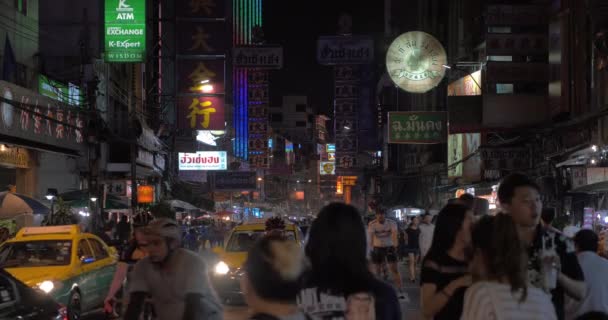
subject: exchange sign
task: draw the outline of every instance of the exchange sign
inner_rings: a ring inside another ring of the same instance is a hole
[[[108,62],[142,62],[145,60],[146,42],[146,11],[145,0],[105,0],[105,38],[104,42],[105,46],[105,60]]]

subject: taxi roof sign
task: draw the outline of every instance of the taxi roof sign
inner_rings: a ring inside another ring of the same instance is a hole
[[[60,226],[55,226],[33,227],[26,227],[22,229],[18,232],[17,237],[50,234],[61,234],[72,235],[80,233],[80,229],[78,225],[62,225]]]

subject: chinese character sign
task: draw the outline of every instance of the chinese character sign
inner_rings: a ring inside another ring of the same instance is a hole
[[[208,93],[220,94],[225,92],[224,83],[224,59],[215,59],[213,60],[178,60],[178,66],[179,82],[178,87],[179,93],[195,94]],[[208,86],[210,92],[204,92],[208,90],[204,87]]]
[[[146,0],[105,0],[105,35],[104,39],[105,51],[105,60],[108,62],[140,62],[145,61],[146,41]]]
[[[180,129],[193,130],[225,130],[224,104],[224,97],[193,96],[184,96],[179,98],[178,115],[178,126]]]
[[[226,26],[224,22],[202,22],[180,21],[177,25],[178,30],[177,34],[178,40],[178,50],[179,54],[186,55],[225,54],[227,44],[226,41]]]
[[[176,12],[179,17],[190,18],[201,18],[205,19],[214,18],[225,18],[226,14],[225,0],[185,0],[183,1],[176,2]]]
[[[4,81],[0,81],[0,93],[4,98],[13,102],[0,102],[1,113],[0,134],[8,136],[75,151],[81,151],[84,133],[85,116],[80,113],[78,108],[69,107],[57,101]]]

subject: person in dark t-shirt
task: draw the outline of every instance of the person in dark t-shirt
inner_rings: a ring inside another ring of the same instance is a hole
[[[439,320],[460,319],[464,301],[464,293],[471,283],[471,277],[468,273],[468,258],[466,253],[471,241],[471,230],[473,214],[466,206],[459,204],[447,204],[438,215],[433,240],[429,252],[423,260],[421,275],[421,309],[425,318]]]
[[[408,227],[405,231],[406,235],[406,251],[408,258],[409,276],[410,282],[414,283],[416,279],[416,262],[420,254],[419,243],[419,239],[421,231],[418,227],[419,221],[419,216],[414,216],[412,221]]]

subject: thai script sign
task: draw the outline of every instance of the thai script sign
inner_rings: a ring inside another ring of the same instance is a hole
[[[227,153],[224,151],[200,151],[195,153],[178,153],[178,166],[179,170],[227,170]]]
[[[374,56],[374,42],[371,37],[363,36],[323,36],[318,39],[317,46],[317,61],[321,64],[325,65],[346,64],[359,64],[372,63]]]
[[[395,144],[432,144],[445,142],[447,138],[447,112],[429,112],[421,111],[419,112],[389,112],[388,117],[388,143]]]
[[[272,47],[238,47],[233,49],[233,66],[237,67],[252,68],[277,69],[281,69],[283,64],[283,49],[279,46],[274,46]]]
[[[1,118],[0,125],[0,134],[73,151],[79,151],[83,148],[84,136],[84,128],[86,117],[79,108],[70,108],[60,102],[4,81],[0,81],[0,111]]]
[[[486,55],[534,55],[547,54],[548,50],[548,36],[545,34],[514,34],[492,33],[488,33],[486,36]]]
[[[105,0],[105,60],[108,62],[141,62],[145,61],[146,42],[146,0]]]
[[[550,15],[547,14],[547,10],[545,6],[537,5],[491,5],[487,7],[485,19],[486,25],[505,25],[510,26],[517,25],[515,26],[530,25],[546,25]]]

